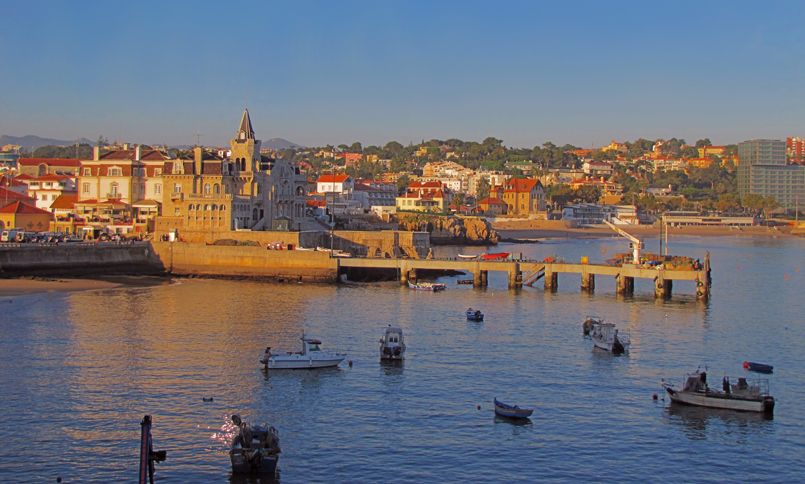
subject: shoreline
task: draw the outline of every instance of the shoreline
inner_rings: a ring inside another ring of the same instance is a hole
[[[133,276],[123,276],[99,278],[57,277],[24,276],[15,278],[0,278],[0,297],[21,296],[40,293],[57,292],[73,292],[110,289],[125,287],[144,287],[158,284],[162,279],[151,277],[145,278]]]
[[[530,221],[522,223],[503,223],[495,227],[496,232],[500,235],[501,241],[516,239],[560,238],[579,239],[617,236],[617,233],[608,227],[596,227],[574,228],[566,227],[555,224],[541,224],[537,221]],[[797,236],[790,233],[791,227],[766,227],[762,226],[744,227],[722,227],[687,226],[683,227],[668,227],[668,236],[719,236],[787,238]],[[646,237],[660,237],[660,227],[651,225],[638,225],[636,226],[619,226],[624,230],[632,235]]]

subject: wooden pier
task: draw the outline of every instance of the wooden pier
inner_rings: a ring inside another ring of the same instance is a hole
[[[674,281],[694,281],[696,285],[696,298],[701,299],[709,298],[711,281],[709,258],[709,254],[699,269],[666,269],[661,266],[653,267],[632,264],[612,265],[521,260],[490,261],[480,260],[434,259],[337,258],[338,268],[359,268],[396,270],[401,284],[405,284],[409,281],[416,282],[417,270],[447,270],[467,272],[473,274],[473,287],[487,287],[489,271],[507,272],[508,277],[508,288],[513,289],[522,288],[523,285],[533,285],[540,279],[544,280],[544,290],[556,291],[558,287],[559,274],[578,274],[581,280],[580,287],[582,292],[594,292],[596,276],[608,276],[616,279],[616,293],[622,295],[633,295],[635,279],[653,280],[655,297],[666,299],[671,297]]]

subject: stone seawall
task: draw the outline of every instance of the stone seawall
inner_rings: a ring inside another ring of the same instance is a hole
[[[154,242],[153,247],[162,264],[172,274],[189,276],[246,277],[287,281],[336,282],[338,268],[337,259],[331,258],[327,252],[308,251],[268,250],[262,247],[248,246],[217,246],[202,244]]]
[[[20,244],[0,245],[0,275],[7,276],[30,275],[85,275],[108,274],[153,274],[165,272],[150,243],[144,242],[127,244],[105,243],[83,243],[54,245]]]

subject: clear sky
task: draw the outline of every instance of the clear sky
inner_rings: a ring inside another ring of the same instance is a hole
[[[613,140],[680,136],[691,142],[707,136],[715,143],[731,143],[754,137],[805,135],[805,13],[802,2],[764,1],[415,1],[370,0],[360,1],[69,1],[4,0],[0,6],[0,134],[32,134],[63,139],[99,137],[146,143],[192,144],[199,132],[203,144],[224,144],[233,134],[244,106],[249,108],[258,138],[282,137],[306,145],[350,143],[381,144],[393,139],[405,144],[431,138],[477,140],[493,135],[509,146],[531,147],[546,141],[596,147]]]

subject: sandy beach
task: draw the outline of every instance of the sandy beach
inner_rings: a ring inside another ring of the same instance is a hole
[[[503,239],[568,238],[589,238],[608,237],[616,234],[613,230],[605,226],[596,227],[574,228],[567,227],[562,221],[518,220],[514,221],[497,221],[493,223],[493,227]],[[761,226],[734,228],[728,227],[688,226],[686,227],[669,227],[669,236],[679,235],[694,236],[752,236],[775,237],[791,237],[791,227],[769,227]],[[649,225],[638,225],[634,226],[622,226],[624,230],[636,236],[659,236],[660,232],[659,226]]]
[[[0,279],[0,297],[9,296],[16,296],[35,293],[48,292],[68,292],[107,289],[111,289],[123,286],[147,286],[165,283],[168,279],[156,277],[137,277],[121,276],[102,279],[27,277],[4,279]]]

